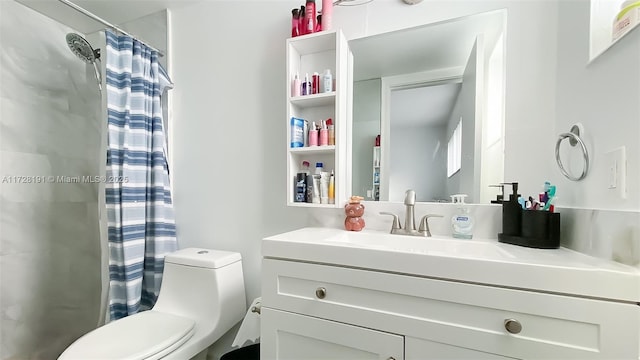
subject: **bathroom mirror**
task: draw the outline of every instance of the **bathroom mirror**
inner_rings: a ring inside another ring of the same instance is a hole
[[[449,202],[449,195],[463,193],[468,195],[467,202],[488,203],[495,192],[488,185],[504,181],[504,39],[506,24],[506,11],[498,10],[352,40],[348,43],[354,55],[353,115],[352,150],[353,161],[352,192],[368,200],[391,201],[403,201],[405,190],[410,188],[416,191],[418,202]]]

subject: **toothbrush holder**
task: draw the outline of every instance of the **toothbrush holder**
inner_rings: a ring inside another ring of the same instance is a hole
[[[499,242],[528,247],[544,249],[554,249],[560,247],[560,214],[546,211],[522,210],[522,218],[520,235],[512,235],[498,234],[498,238]]]

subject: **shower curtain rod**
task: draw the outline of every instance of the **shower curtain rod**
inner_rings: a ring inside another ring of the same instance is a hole
[[[131,37],[139,41],[149,47],[150,49],[158,52],[159,56],[164,56],[164,53],[158,49],[152,46],[136,37],[122,29],[114,25],[94,14],[87,10],[68,0],[57,0],[62,3],[83,14],[84,15],[89,17],[103,24],[108,27],[113,29],[123,34]]]

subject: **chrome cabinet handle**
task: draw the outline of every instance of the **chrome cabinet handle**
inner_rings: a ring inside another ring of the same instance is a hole
[[[317,298],[322,299],[324,299],[326,296],[326,288],[322,287],[318,287],[320,288],[317,288],[315,293]]]
[[[514,319],[506,319],[504,322],[504,326],[507,331],[512,334],[516,334],[520,333],[522,329],[522,325],[521,324],[518,320]]]

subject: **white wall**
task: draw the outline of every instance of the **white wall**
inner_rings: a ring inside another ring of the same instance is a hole
[[[380,134],[380,125],[381,85],[381,79],[374,79],[355,82],[353,88],[353,127],[352,148],[353,154],[352,158],[358,160],[353,162],[352,187],[352,195],[357,195],[365,197],[368,201],[373,199],[366,197],[367,191],[372,189],[373,163],[373,150],[376,136]]]
[[[176,85],[173,91],[174,143],[174,197],[179,246],[183,248],[193,246],[234,251],[242,253],[248,301],[260,295],[260,240],[266,236],[304,226],[306,214],[302,209],[286,207],[286,96],[289,86],[285,70],[285,40],[290,34],[290,10],[299,5],[297,1],[285,2],[208,1],[175,10],[172,14],[172,44],[173,78]]]
[[[591,163],[590,174],[581,182],[572,182],[563,177],[556,167],[550,179],[557,183],[561,190],[557,203],[566,206],[593,208],[629,210],[640,210],[640,98],[640,29],[636,28],[593,62],[588,65],[589,51],[589,2],[563,2],[559,3],[559,10],[558,51],[556,123],[554,134],[568,131],[573,123],[580,122],[584,125],[586,134],[584,138],[590,151]],[[605,153],[621,146],[626,146],[628,195],[626,199],[617,198],[614,191],[608,190],[608,164],[605,160]],[[574,174],[580,174],[582,167],[582,159],[578,148],[570,148],[565,140],[563,144],[563,158]],[[554,158],[550,157],[548,161],[555,164]]]
[[[100,312],[101,279],[98,213],[98,184],[53,182],[41,183],[11,183],[10,176],[24,176],[31,180],[33,176],[94,176],[100,174],[100,95],[92,68],[74,55],[67,47],[65,35],[73,30],[13,1],[0,1],[0,8],[0,130],[0,218],[0,359],[54,359],[74,340],[97,326]]]

